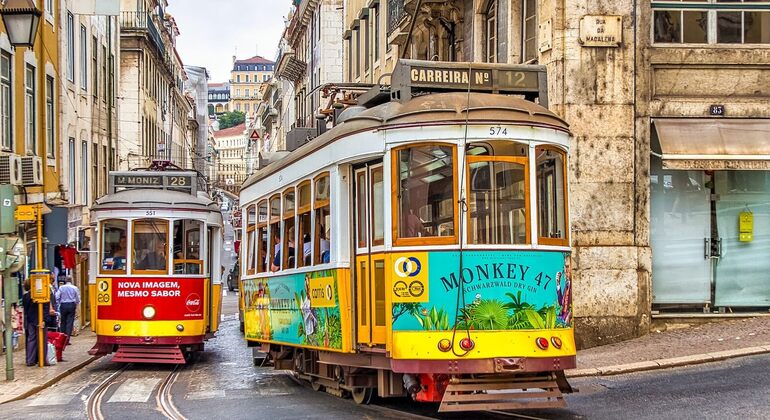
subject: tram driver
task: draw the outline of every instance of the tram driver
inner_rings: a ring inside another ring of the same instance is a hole
[[[166,270],[167,257],[166,256],[166,244],[161,240],[155,237],[152,241],[152,246],[150,249],[146,250],[142,258],[137,261],[136,268],[142,270]]]

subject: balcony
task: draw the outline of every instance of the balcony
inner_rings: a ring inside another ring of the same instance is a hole
[[[146,31],[149,39],[156,48],[161,56],[166,56],[166,49],[162,41],[161,35],[148,13],[144,12],[121,12],[120,19],[121,31]]]
[[[388,4],[387,29],[387,33],[390,34],[395,30],[399,28],[402,22],[406,17],[407,13],[405,7],[405,0],[388,0]]]

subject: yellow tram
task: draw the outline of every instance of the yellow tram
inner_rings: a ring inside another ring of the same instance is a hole
[[[567,185],[567,164],[570,134],[566,122],[539,104],[547,103],[544,67],[428,62],[401,60],[394,71],[390,88],[359,98],[361,105],[344,110],[333,128],[252,176],[242,187],[240,201],[244,213],[241,258],[245,337],[250,344],[273,359],[276,369],[291,369],[316,387],[337,394],[350,393],[357,402],[367,403],[375,393],[381,397],[408,395],[419,401],[441,402],[440,411],[453,411],[564,406],[563,391],[570,391],[562,370],[575,367],[575,346],[572,313]]]
[[[222,246],[222,216],[216,203],[209,198],[206,192],[198,190],[198,178],[196,172],[164,169],[165,165],[157,162],[152,170],[109,173],[109,194],[97,200],[91,211],[96,225],[93,234],[96,257],[91,259],[89,282],[92,328],[97,336],[97,341],[90,354],[115,354],[112,360],[118,362],[185,363],[195,352],[203,350],[204,342],[218,330],[221,299],[221,277],[220,250]]]

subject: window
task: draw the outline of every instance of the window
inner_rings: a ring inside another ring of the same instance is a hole
[[[236,75],[236,82],[239,83],[240,83],[241,79],[241,76],[240,75]]]
[[[108,80],[107,66],[107,62],[108,56],[106,47],[102,46],[102,73],[103,87],[102,91],[103,95],[102,98],[104,102],[107,102],[107,95],[108,85],[107,78]]]
[[[108,220],[101,222],[100,227],[102,245],[101,250],[101,273],[125,274],[126,272],[128,254],[127,253],[127,226],[128,224],[126,220]]]
[[[35,96],[35,68],[28,65],[25,72],[25,121],[26,125],[25,136],[25,145],[27,153],[37,154],[36,139],[36,119]]]
[[[47,156],[51,158],[55,157],[55,150],[56,146],[55,139],[55,125],[54,102],[54,79],[50,76],[46,76],[46,124]]]
[[[166,274],[168,261],[168,221],[159,219],[141,219],[133,222],[132,254],[133,258],[132,264],[133,270],[140,274]]]
[[[373,55],[376,62],[379,57],[379,42],[380,35],[379,12],[379,5],[375,5],[371,10],[372,16],[373,38]]]
[[[360,30],[354,30],[355,48],[354,50],[355,54],[355,60],[350,62],[352,66],[353,64],[354,78],[358,78],[360,74],[360,62],[361,48],[360,50],[361,44],[361,37]]]
[[[678,2],[660,3],[653,2],[653,40],[657,43],[735,44],[770,44],[770,6],[765,2],[757,2],[753,0],[701,0],[703,1],[682,3],[682,7],[677,7]]]
[[[250,75],[246,74],[248,75],[245,75],[245,82],[248,83],[250,82]]]
[[[76,147],[75,138],[70,137],[68,143],[68,190],[68,200],[70,204],[76,204],[76,160]]]
[[[523,2],[524,6],[522,28],[523,32],[522,37],[522,54],[523,62],[527,62],[533,60],[537,60],[538,54],[536,46],[537,40],[537,13],[536,0],[524,0]]]
[[[80,54],[80,63],[81,67],[80,72],[80,85],[83,90],[87,90],[87,82],[88,74],[87,67],[88,63],[87,48],[88,41],[86,27],[83,25],[81,25],[80,30],[80,45],[81,49]]]
[[[366,248],[368,245],[368,226],[367,213],[363,210],[367,208],[367,188],[366,169],[362,169],[356,173],[356,182],[357,218],[356,222],[357,228],[357,236],[356,240],[358,248]]]
[[[560,150],[541,146],[536,148],[536,169],[538,212],[538,231],[539,243],[551,245],[568,245],[567,230],[567,214],[566,204],[567,200],[566,183],[566,154]]]
[[[75,63],[75,40],[74,17],[72,13],[68,11],[66,19],[67,43],[67,79],[72,82],[74,82]]]
[[[346,43],[347,49],[347,56],[348,66],[347,71],[348,81],[353,81],[353,65],[354,67],[353,58],[353,42],[352,38],[348,38]]]
[[[298,258],[297,265],[300,267],[311,265],[312,251],[311,218],[311,181],[305,181],[297,186],[297,214],[298,238],[302,241],[303,247],[303,254],[302,258]]]
[[[13,100],[11,79],[12,75],[11,69],[12,63],[11,55],[4,51],[0,55],[0,134],[2,138],[1,144],[3,149],[8,150],[13,150],[12,123],[11,113],[12,109],[12,100]]]
[[[88,142],[82,140],[81,149],[81,198],[82,202],[81,204],[85,205],[89,204],[88,201],[88,175],[89,167],[88,160],[89,162],[88,155],[89,150],[88,147]]]
[[[247,233],[246,238],[246,246],[243,251],[247,253],[245,260],[246,264],[247,274],[251,275],[255,273],[255,262],[257,242],[256,229],[256,205],[252,205],[247,208],[246,217],[246,229]]]
[[[368,21],[365,18],[362,25],[364,32],[364,66],[365,72],[368,72],[370,68],[370,62],[371,58],[370,57],[370,29]]]
[[[455,163],[455,145],[429,144],[406,147],[396,150],[393,171],[397,194],[394,201],[398,203],[397,216],[395,241],[395,245],[426,244],[451,244],[456,242],[457,221],[455,215],[456,200]]]
[[[521,146],[521,153],[512,153],[500,146],[501,152],[494,155],[475,155],[471,153],[467,156],[469,201],[468,206],[468,244],[491,244],[496,245],[525,244],[529,242],[528,227],[528,176],[526,150],[527,146]],[[471,147],[469,151],[476,152],[481,149],[488,153],[485,147]]]
[[[247,99],[250,95],[250,91],[247,87],[245,90],[245,97],[247,97]]]
[[[295,193],[293,188],[286,190],[283,194],[283,214],[284,232],[281,250],[289,250],[286,252],[281,252],[282,264],[283,269],[295,268],[296,264],[296,251],[295,246],[296,242],[295,233]]]
[[[281,225],[281,200],[280,195],[274,195],[269,202],[269,208],[270,212],[269,217],[269,233],[270,235],[268,247],[268,262],[270,267],[270,271],[274,272],[280,270]]]
[[[45,11],[47,15],[51,15],[51,17],[54,13],[54,1],[52,0],[46,0],[45,5]]]
[[[327,172],[316,177],[314,181],[313,198],[313,206],[315,214],[315,229],[313,237],[313,246],[314,264],[320,264],[329,263],[331,259],[330,251],[331,247],[330,239],[331,226],[330,199],[330,178]]]
[[[370,174],[371,178],[372,188],[371,194],[372,200],[372,246],[380,246],[384,245],[384,200],[385,198],[383,174],[383,170],[382,166],[380,166],[372,169]]]
[[[268,74],[264,75],[263,76],[263,82],[265,82],[269,81],[271,76]]]
[[[92,74],[93,91],[92,93],[93,97],[98,97],[99,78],[97,72],[98,74],[98,40],[96,36],[92,36]],[[145,77],[147,77],[147,72],[145,72]]]
[[[484,62],[495,63],[497,59],[497,0],[489,0],[484,18],[485,23],[484,30],[484,41],[483,45],[484,51]]]
[[[203,238],[203,222],[196,220],[175,220],[173,223],[173,252],[174,274],[198,275],[203,273],[203,258],[201,254],[201,246]]]

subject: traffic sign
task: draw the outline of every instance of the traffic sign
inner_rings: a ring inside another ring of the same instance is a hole
[[[260,137],[258,131],[255,129],[253,129],[249,137],[252,140],[256,140],[260,139]]]

